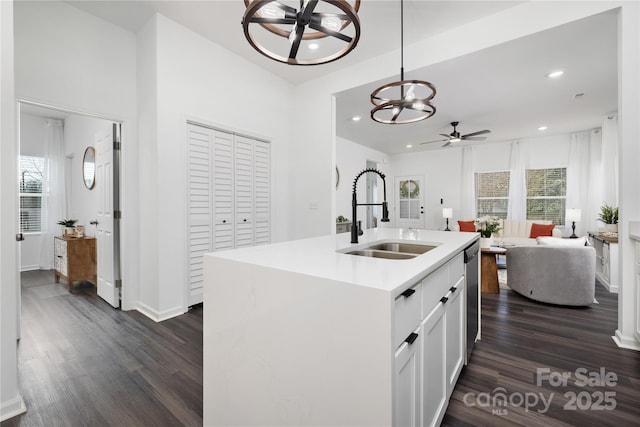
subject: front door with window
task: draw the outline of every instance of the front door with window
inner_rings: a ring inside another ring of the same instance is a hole
[[[396,225],[400,228],[424,228],[424,202],[423,179],[421,176],[408,176],[406,177],[396,177],[395,182],[395,203]]]

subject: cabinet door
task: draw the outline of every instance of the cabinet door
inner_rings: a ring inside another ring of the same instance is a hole
[[[254,176],[253,153],[253,141],[247,138],[240,136],[235,136],[235,143],[234,157],[235,175],[234,180],[235,190],[234,194],[235,202],[235,216],[236,220],[235,239],[235,248],[250,246],[254,246]]]
[[[256,140],[254,148],[254,187],[255,213],[254,218],[255,224],[254,228],[255,232],[254,240],[256,245],[271,243],[271,228],[270,215],[271,211],[270,196],[270,144]]]
[[[446,362],[447,384],[447,397],[450,397],[464,362],[465,338],[464,334],[465,322],[465,316],[463,292],[464,292],[464,279],[462,276],[451,290],[452,293],[445,305],[446,311]]]
[[[213,171],[214,175],[213,185],[214,189],[214,223],[213,227],[214,233],[214,250],[219,250],[232,249],[234,246],[234,211],[233,156],[233,135],[228,133],[218,131],[214,131],[213,137],[214,141]]]
[[[202,302],[203,284],[203,255],[212,250],[213,238],[211,226],[213,206],[213,202],[211,162],[213,146],[211,142],[213,130],[189,124],[187,129],[188,145],[188,243],[188,306]]]
[[[63,240],[59,239],[54,239],[54,267],[57,271],[66,276],[68,275],[67,264],[67,242]]]
[[[421,426],[437,426],[444,415],[447,399],[447,384],[445,358],[446,345],[445,338],[446,319],[445,314],[445,307],[441,301],[422,322],[421,327],[422,336],[421,341],[421,353],[422,357],[421,370],[422,393],[421,398],[422,407]]]
[[[420,336],[419,338],[420,329],[419,328],[412,333],[418,335],[418,337],[413,336],[413,343],[405,342],[397,349],[395,356],[395,385],[394,408],[394,426],[398,427],[419,426],[420,414]]]

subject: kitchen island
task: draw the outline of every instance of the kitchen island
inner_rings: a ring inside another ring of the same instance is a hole
[[[366,231],[358,244],[351,244],[347,233],[208,254],[205,258],[204,309],[204,425],[376,425],[439,424],[464,361],[465,349],[465,308],[463,250],[479,238],[475,233],[380,228]],[[433,246],[428,252],[406,259],[385,259],[346,254],[382,242],[401,242]]]

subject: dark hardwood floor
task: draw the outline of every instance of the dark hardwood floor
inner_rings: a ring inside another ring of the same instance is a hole
[[[511,290],[501,289],[499,294],[482,294],[482,339],[476,345],[469,365],[464,368],[452,396],[442,426],[640,426],[640,352],[617,348],[611,337],[617,328],[617,294],[611,294],[597,283],[596,298],[599,303],[587,308],[560,307],[536,302],[523,297]],[[617,380],[596,384],[597,376],[604,381],[608,372],[616,373]],[[500,399],[492,399],[501,393],[507,398],[507,406],[499,406]],[[559,373],[570,372],[565,385],[559,380]],[[592,378],[594,382],[581,386],[584,376]],[[601,368],[606,372],[602,379]]]
[[[202,306],[197,306],[187,314],[158,324],[138,313],[115,310],[97,297],[95,287],[88,283],[76,284],[71,295],[64,284],[53,284],[53,273],[23,272],[23,335],[19,345],[20,390],[28,408],[28,413],[2,423],[2,427],[17,426],[202,426]],[[464,368],[443,421],[445,426],[492,426],[511,425],[534,426],[640,426],[640,353],[617,348],[611,338],[617,326],[617,295],[610,294],[598,285],[596,298],[600,302],[588,308],[566,308],[536,303],[506,289],[495,295],[483,294],[483,340],[477,343],[470,364]],[[617,375],[616,385],[579,387],[575,383],[575,369],[584,368],[587,373],[599,372],[601,367]],[[547,380],[536,386],[538,368],[571,373],[566,386],[553,387]],[[512,402],[504,406],[492,405],[491,399],[500,391]],[[600,403],[602,407],[616,406],[614,410],[578,409],[588,404],[598,406],[599,393],[608,398]],[[573,391],[578,399],[573,404],[564,394]],[[528,412],[518,396],[531,402]],[[547,411],[539,396],[551,402]],[[565,404],[576,410],[564,409]],[[539,399],[534,406],[534,395]]]
[[[96,295],[96,289],[90,282],[76,283],[73,293],[67,293],[66,284],[55,284],[52,272],[33,271],[22,273],[22,337],[18,345],[19,387],[28,409],[27,413],[1,423],[2,427],[25,426],[202,426],[202,306],[198,306],[182,316],[157,324],[136,311],[125,312],[113,309]]]

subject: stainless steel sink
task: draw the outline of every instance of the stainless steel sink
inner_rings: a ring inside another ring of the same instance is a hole
[[[416,254],[417,255],[425,253],[435,248],[437,246],[429,245],[419,244],[399,242],[387,242],[383,243],[375,244],[366,248],[366,249],[375,250],[394,252],[399,253]]]
[[[364,249],[346,252],[346,254],[362,256],[378,258],[399,260],[415,258],[418,254],[406,253],[394,252],[386,250]]]

